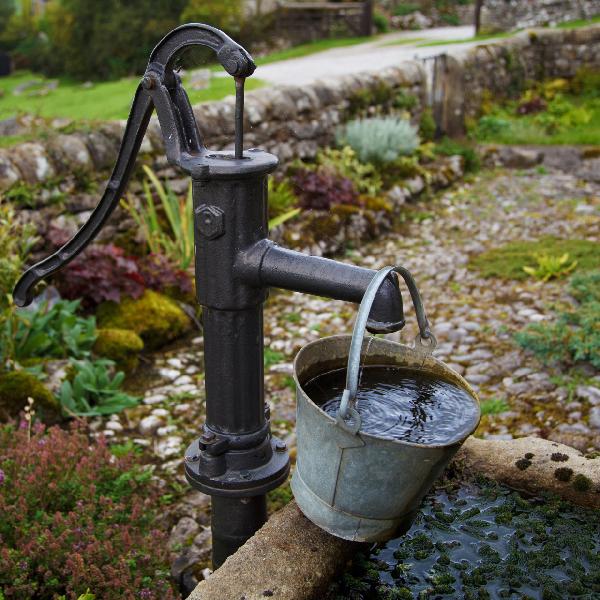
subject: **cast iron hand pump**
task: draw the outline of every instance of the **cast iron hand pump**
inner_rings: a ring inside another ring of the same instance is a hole
[[[266,521],[265,493],[287,480],[289,461],[285,445],[270,434],[269,415],[264,403],[263,372],[263,305],[272,286],[359,303],[375,271],[283,249],[267,239],[267,175],[277,167],[277,157],[256,148],[243,152],[243,81],[256,70],[250,55],[221,31],[203,24],[187,24],[172,31],[155,48],[134,99],[116,164],[101,200],[86,224],[59,251],[30,268],[15,286],[14,299],[19,307],[31,303],[34,285],[66,265],[94,239],[118,203],[124,191],[153,110],[157,112],[169,162],[190,174],[193,181],[197,298],[203,309],[205,356],[206,418],[202,435],[186,449],[185,472],[191,485],[212,497],[213,562],[217,567]],[[183,51],[193,45],[207,46],[216,52],[218,60],[236,82],[235,153],[208,151],[204,146],[187,95],[173,66]],[[402,302],[396,278],[391,274],[379,291],[369,319],[369,329],[378,332],[396,331],[404,325]]]

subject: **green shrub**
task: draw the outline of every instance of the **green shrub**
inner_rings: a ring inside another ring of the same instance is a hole
[[[376,168],[371,164],[364,164],[359,161],[355,152],[350,146],[345,146],[340,149],[327,148],[318,152],[316,159],[316,164],[321,168],[334,172],[340,176],[351,180],[359,193],[373,196],[377,196],[380,192],[382,187],[382,180]]]
[[[435,137],[437,127],[434,119],[432,111],[430,108],[426,108],[422,113],[420,118],[419,125],[419,133],[422,140],[427,141],[433,141]]]
[[[419,137],[416,129],[409,121],[393,117],[384,117],[380,118],[360,119],[351,121],[339,129],[336,137],[338,145],[343,146],[348,145],[354,150],[362,163],[372,163],[376,166],[392,162],[399,157],[413,154],[419,146]]]
[[[572,310],[559,313],[557,321],[551,324],[539,323],[529,325],[525,330],[516,334],[515,339],[518,344],[525,349],[532,351],[540,360],[547,363],[556,362],[571,364],[578,362],[590,362],[595,368],[600,369],[600,300],[600,270],[584,275],[580,275],[572,279],[570,286],[570,291],[579,301],[578,305]]]
[[[72,360],[70,365],[73,370],[72,379],[67,379],[62,383],[59,393],[59,399],[64,412],[70,416],[92,416],[113,414],[138,404],[139,398],[130,395],[120,390],[124,379],[124,372],[118,372],[112,377],[110,371],[115,362],[105,359],[101,359],[93,361],[86,360],[82,361]]]
[[[31,434],[26,428],[0,427],[0,570],[0,596],[6,600],[75,599],[90,589],[98,600],[121,600],[139,598],[146,600],[174,600],[179,597],[169,579],[169,556],[166,534],[155,529],[161,492],[153,482],[150,471],[137,464],[132,453],[119,457],[112,454],[103,439],[92,443],[82,428],[75,425],[68,431],[53,426],[46,432],[38,425]]]
[[[393,100],[393,107],[397,109],[409,111],[413,109],[419,104],[419,100],[416,96],[405,91],[400,89],[395,96]]]
[[[389,23],[387,17],[382,13],[376,10],[373,15],[373,24],[375,28],[378,33],[384,33],[389,31]]]
[[[434,150],[435,154],[446,156],[460,155],[464,161],[464,167],[466,172],[477,172],[480,168],[481,165],[479,156],[476,150],[472,145],[465,143],[446,137],[436,143]]]
[[[483,140],[492,140],[496,136],[509,130],[511,126],[510,121],[491,115],[487,115],[480,118],[477,125],[477,138]]]

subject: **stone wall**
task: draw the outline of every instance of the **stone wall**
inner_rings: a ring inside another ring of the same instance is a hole
[[[461,75],[454,79],[454,88],[446,91],[450,97],[463,94],[464,100],[461,118],[478,116],[484,98],[498,99],[517,94],[531,81],[539,81],[549,78],[571,78],[583,67],[600,70],[600,24],[580,29],[566,30],[539,29],[523,32],[509,39],[450,54],[450,60],[456,61],[456,66]]]
[[[546,25],[551,25],[572,20],[587,19],[600,14],[600,0],[484,0],[481,17],[482,31],[508,31]]]

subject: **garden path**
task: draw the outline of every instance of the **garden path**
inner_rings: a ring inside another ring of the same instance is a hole
[[[569,444],[583,451],[600,450],[600,375],[584,370],[563,374],[546,367],[515,344],[512,336],[528,324],[554,319],[553,307],[570,302],[564,279],[543,283],[533,279],[515,280],[486,279],[468,266],[470,260],[487,250],[509,241],[532,240],[545,236],[600,241],[600,185],[560,171],[540,169],[524,171],[487,171],[427,201],[407,206],[405,223],[380,239],[347,252],[343,260],[374,268],[392,264],[404,264],[415,276],[439,344],[435,354],[465,376],[478,391],[484,404],[495,408],[483,418],[478,434],[487,438],[508,439],[514,436],[536,435]],[[143,404],[107,421],[97,420],[91,425],[117,440],[132,439],[157,466],[156,474],[171,492],[174,480],[184,491],[181,465],[184,448],[197,434],[204,414],[201,364],[202,338],[198,335],[181,346],[154,356],[143,375],[147,388]],[[274,433],[285,438],[295,455],[295,408],[291,360],[302,345],[321,336],[350,332],[356,309],[353,305],[300,294],[273,291],[265,313],[266,388]],[[188,491],[176,508],[173,543],[194,544],[178,555],[179,565],[190,565],[207,558],[210,545],[208,522],[208,497]],[[417,331],[414,315],[405,295],[408,325],[400,337],[410,343]]]
[[[378,71],[396,65],[403,61],[439,55],[457,46],[453,45],[417,46],[422,43],[461,40],[468,40],[474,36],[474,26],[461,26],[426,29],[415,31],[402,31],[380,36],[373,40],[360,44],[336,48],[302,57],[272,63],[258,67],[255,77],[273,84],[290,85],[303,85],[312,83],[319,79],[327,80],[333,76],[348,75],[366,71]],[[470,42],[459,45],[460,48],[467,48],[480,42]]]

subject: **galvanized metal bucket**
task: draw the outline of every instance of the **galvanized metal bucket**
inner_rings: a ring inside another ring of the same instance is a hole
[[[409,272],[401,267],[387,267],[376,274],[366,292],[360,307],[353,334],[328,337],[311,343],[302,348],[295,359],[294,376],[297,389],[297,461],[291,487],[299,508],[312,522],[333,535],[349,540],[366,542],[385,541],[406,531],[416,516],[421,500],[464,441],[476,429],[477,421],[467,434],[442,445],[427,445],[380,437],[360,431],[360,416],[354,408],[360,365],[387,365],[423,371],[465,390],[480,407],[476,394],[462,377],[442,362],[430,356],[436,342],[428,324],[418,290]],[[364,331],[372,303],[379,286],[392,271],[401,275],[408,285],[418,318],[420,333],[413,347],[377,338],[364,339]],[[328,415],[304,393],[303,385],[319,375],[347,366],[347,382],[337,418]]]

